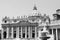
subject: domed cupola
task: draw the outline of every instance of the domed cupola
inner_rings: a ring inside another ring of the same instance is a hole
[[[35,4],[33,10],[37,10],[37,8]]]
[[[57,9],[55,14],[53,14],[54,18],[54,20],[60,20],[60,9]]]
[[[38,12],[36,4],[35,4],[33,8],[33,14],[34,16],[38,15]]]

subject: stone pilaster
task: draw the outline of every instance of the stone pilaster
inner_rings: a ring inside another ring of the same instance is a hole
[[[7,26],[7,38],[9,38],[9,28]]]
[[[19,38],[19,27],[17,27],[16,32],[17,36],[16,34],[17,38]]]
[[[28,33],[30,39],[30,27],[28,27]]]
[[[56,40],[58,40],[58,36],[57,27],[56,30]]]
[[[32,38],[32,26],[30,31],[31,33],[30,34],[30,38]]]
[[[2,40],[3,38],[3,28],[2,31],[1,35],[2,33]]]
[[[27,27],[25,27],[25,38],[27,38]]]
[[[22,26],[21,28],[21,39],[22,37]]]
[[[53,27],[52,29],[52,36],[53,34]]]
[[[11,30],[12,30],[12,33],[11,38],[13,38],[13,26]]]

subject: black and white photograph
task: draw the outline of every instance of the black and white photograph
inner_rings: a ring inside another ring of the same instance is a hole
[[[60,40],[60,0],[0,0],[0,40]]]

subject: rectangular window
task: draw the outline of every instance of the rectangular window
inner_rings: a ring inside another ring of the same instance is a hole
[[[17,27],[13,28],[13,37],[16,38],[16,28]]]
[[[23,38],[25,38],[25,33],[23,33]]]
[[[32,38],[35,38],[35,33],[32,33]]]
[[[27,26],[27,38],[29,38],[29,30]]]
[[[25,33],[25,27],[22,27],[22,32]]]
[[[53,29],[54,39],[56,40],[56,29]]]
[[[21,27],[19,27],[19,38],[21,38]]]
[[[35,38],[35,27],[32,27],[32,38]]]
[[[6,37],[7,34],[5,30],[3,33],[4,37],[3,35],[4,40],[7,36]]]
[[[49,29],[50,34],[52,34],[52,29]]]
[[[22,27],[22,37],[25,38],[25,27]]]
[[[14,31],[14,38],[16,38],[16,31]]]

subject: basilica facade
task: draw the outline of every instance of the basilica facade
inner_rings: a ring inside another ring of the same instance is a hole
[[[14,18],[12,18],[12,19],[6,16],[2,19],[2,24],[1,25],[2,29],[0,31],[0,39],[3,40],[40,40],[39,35],[39,31],[42,31],[44,26],[46,26],[50,35],[50,39],[47,40],[60,40],[60,17],[59,12],[60,14],[60,9],[56,10],[56,14],[53,14],[53,20],[51,20],[49,16],[45,14],[43,15],[41,15],[41,14],[37,12],[37,9],[35,5],[33,9],[34,13],[36,13],[36,15],[28,16],[29,17],[25,16],[21,18],[20,17]]]

